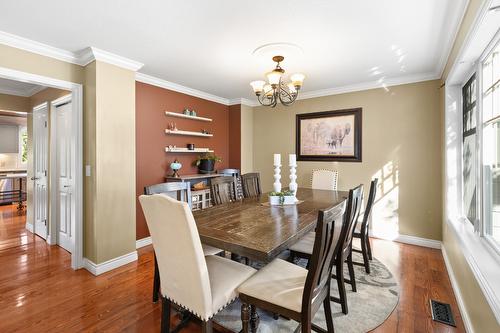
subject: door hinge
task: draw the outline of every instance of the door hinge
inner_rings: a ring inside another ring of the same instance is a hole
[[[48,127],[48,123],[46,120],[44,123],[44,127],[47,128]]]
[[[47,219],[44,219],[44,223],[46,227],[47,224]]]
[[[47,175],[47,170],[45,170],[44,172],[45,178]]]

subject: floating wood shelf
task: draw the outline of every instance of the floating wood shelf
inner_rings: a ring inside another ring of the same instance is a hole
[[[208,137],[212,137],[214,135],[212,134],[207,134],[199,132],[188,131],[180,130],[172,130],[166,129],[165,132],[167,134],[177,135],[192,136]]]
[[[165,111],[165,113],[167,116],[171,116],[176,117],[190,119],[197,120],[201,121],[212,122],[212,119],[203,117],[187,115],[180,113]]]
[[[192,150],[190,150],[186,148],[170,148],[166,147],[165,150],[166,152],[173,153],[212,153],[215,151],[208,149],[210,148],[196,148]]]

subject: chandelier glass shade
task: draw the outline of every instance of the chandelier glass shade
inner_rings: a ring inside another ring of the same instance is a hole
[[[280,62],[284,61],[284,56],[273,56],[273,61],[277,63],[276,68],[266,74],[267,82],[262,80],[253,81],[250,84],[257,97],[260,104],[266,106],[275,107],[279,102],[283,105],[287,106],[292,104],[297,98],[299,91],[302,86],[305,76],[305,74],[297,73],[290,76],[290,82],[285,82],[284,77],[285,70],[280,67]]]

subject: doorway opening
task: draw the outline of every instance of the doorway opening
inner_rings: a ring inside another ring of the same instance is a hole
[[[8,69],[0,68],[0,249],[43,241],[50,245],[57,245],[71,253],[71,268],[76,269],[83,267],[83,208],[82,139],[82,85]],[[17,147],[2,144],[17,140]]]

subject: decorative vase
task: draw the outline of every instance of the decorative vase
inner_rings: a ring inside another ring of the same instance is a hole
[[[199,171],[199,173],[205,174],[209,174],[214,172],[214,169],[215,161],[210,159],[201,159],[198,167]]]
[[[182,168],[182,164],[176,159],[170,165],[170,167],[173,171],[172,177],[176,177],[176,178],[180,177],[178,173],[178,171]]]

